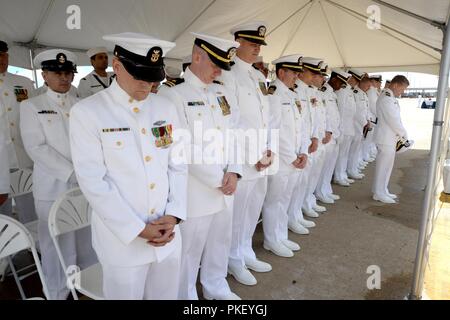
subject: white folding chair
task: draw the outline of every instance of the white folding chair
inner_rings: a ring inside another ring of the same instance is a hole
[[[33,172],[29,169],[20,169],[15,171],[10,174],[10,192],[9,197],[12,198],[23,195],[28,194],[32,192],[32,188],[33,182],[32,176]],[[25,224],[25,225],[32,235],[35,242],[37,250],[39,251],[38,238],[38,220],[36,220]]]
[[[29,169],[20,169],[13,171],[10,175],[10,190],[9,197],[12,198],[23,195],[31,193],[32,191],[33,180],[32,177],[33,172]],[[12,275],[20,280],[22,280],[36,273],[38,271],[34,270],[19,276],[19,275],[34,267],[36,264],[30,264],[18,270],[10,267],[11,270],[11,272],[6,274],[6,276]],[[24,225],[30,233],[34,241],[35,247],[38,252],[40,252],[38,238],[38,220],[34,220],[25,224]],[[11,257],[11,263],[9,263],[10,266],[13,261]]]
[[[66,263],[58,242],[58,237],[64,234],[77,231],[90,226],[91,220],[91,212],[89,204],[79,188],[75,188],[61,195],[53,205],[50,211],[48,220],[49,226],[49,231],[55,246],[62,267],[67,274],[70,270],[74,272],[68,276],[68,284],[70,284],[70,289],[74,299],[78,301],[77,291],[90,298],[96,300],[103,300],[103,277],[101,265],[97,263],[82,270],[78,268],[70,268]]]
[[[37,272],[41,281],[43,290],[45,297],[49,297],[38,254],[37,253],[33,238],[30,233],[24,225],[18,221],[5,215],[0,215],[0,259],[4,258],[8,259],[9,264],[12,271],[22,299],[26,299],[26,297],[20,282],[22,280],[18,276],[12,261],[11,256],[23,250],[30,249],[37,269]]]

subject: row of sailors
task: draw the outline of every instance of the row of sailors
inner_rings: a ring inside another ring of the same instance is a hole
[[[8,168],[29,167],[33,162],[33,190],[35,206],[39,219],[39,240],[41,247],[43,268],[52,299],[67,298],[66,282],[48,232],[48,213],[55,200],[65,191],[79,185],[93,209],[92,222],[92,243],[103,270],[103,291],[106,299],[198,299],[196,282],[199,271],[204,297],[208,299],[240,299],[230,289],[226,280],[227,272],[244,285],[257,285],[257,280],[251,272],[270,272],[273,266],[258,259],[252,247],[252,238],[262,211],[264,235],[264,248],[281,257],[292,257],[301,246],[288,239],[288,230],[306,235],[315,223],[304,219],[303,214],[316,219],[326,209],[315,202],[332,203],[340,198],[332,191],[331,182],[333,174],[338,183],[346,185],[361,177],[362,160],[372,160],[377,153],[372,140],[368,140],[377,114],[373,105],[378,93],[379,78],[372,81],[360,70],[333,70],[327,83],[324,78],[328,68],[323,60],[295,55],[285,56],[273,61],[278,78],[267,89],[266,77],[252,66],[265,42],[266,27],[263,22],[252,22],[232,28],[235,42],[196,32],[191,61],[184,74],[184,81],[156,95],[149,93],[165,77],[163,57],[176,44],[140,34],[126,33],[103,37],[115,44],[113,66],[116,76],[108,88],[80,101],[69,94],[77,59],[71,52],[57,49],[44,52],[36,57],[36,65],[40,65],[49,88],[46,93],[20,103],[20,135],[17,123],[2,131],[0,150],[3,158],[11,144],[31,161],[21,166],[12,161]],[[258,159],[240,164],[233,161],[210,164],[188,164],[176,161],[175,148],[207,151],[208,144],[173,139],[176,129],[184,128],[194,134],[195,124],[200,122],[205,129],[216,129],[225,134],[227,129],[264,130],[268,133],[258,137],[256,148],[244,141],[241,146],[246,157]],[[18,113],[20,99],[8,98],[8,91],[2,86],[2,109],[12,108]],[[61,243],[62,249],[71,252],[74,239]],[[7,178],[3,175],[0,193],[8,193]],[[72,254],[66,264],[76,264],[76,255]],[[279,137],[272,139],[271,130],[277,130]],[[366,93],[372,91],[371,101]]]

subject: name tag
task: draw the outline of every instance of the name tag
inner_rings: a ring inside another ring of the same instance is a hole
[[[39,114],[43,115],[41,114],[50,115],[54,115],[59,114],[55,111],[51,110],[44,110],[37,113]]]
[[[195,101],[191,102],[188,102],[188,106],[203,106],[206,104],[202,101]]]
[[[107,133],[119,132],[123,132],[130,131],[130,128],[109,128],[105,129],[102,129],[102,132]]]

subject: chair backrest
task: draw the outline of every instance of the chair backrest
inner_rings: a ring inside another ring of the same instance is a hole
[[[88,202],[79,188],[75,188],[66,192],[57,199],[50,210],[48,221],[50,234],[53,238],[63,234],[76,231],[84,228],[90,225],[91,221],[91,209]]]
[[[0,214],[0,259],[5,258],[11,255],[26,249],[30,249],[32,254],[43,289],[44,295],[49,298],[48,291],[38,255],[36,249],[33,237],[23,224],[16,220],[8,216]]]
[[[13,197],[22,195],[27,194],[32,192],[32,188],[33,182],[32,176],[33,172],[29,169],[19,169],[19,170],[12,172],[10,176],[10,196]]]
[[[60,247],[58,239],[58,236],[76,231],[84,228],[90,226],[91,220],[91,209],[88,202],[79,188],[75,188],[68,191],[61,195],[55,202],[50,210],[48,221],[49,232],[56,249],[59,260],[67,278],[67,283],[74,298],[74,299],[79,300],[75,290],[76,284],[74,281],[79,278],[79,268],[69,277],[70,266],[67,265]]]
[[[14,219],[5,215],[0,215],[0,259],[4,258],[21,251],[30,248],[34,246],[34,242],[29,232],[21,223]]]

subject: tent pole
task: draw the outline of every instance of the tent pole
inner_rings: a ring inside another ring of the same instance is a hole
[[[445,107],[448,90],[448,84],[450,64],[450,33],[447,26],[444,30],[444,40],[440,68],[438,90],[436,104],[436,108],[434,114],[433,132],[431,145],[430,166],[428,173],[427,182],[422,210],[422,216],[416,255],[412,286],[409,299],[414,300],[421,299],[422,295],[424,276],[427,263],[425,257],[429,250],[429,244],[428,233],[431,223],[433,208],[435,201],[434,186],[435,188],[437,164],[439,160],[441,145],[442,132]]]
[[[34,66],[34,49],[30,48],[29,50],[30,56],[30,65],[32,69],[33,79],[36,90],[38,88],[37,73],[36,68]]]

